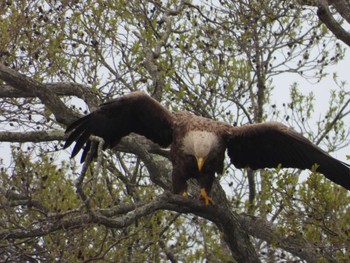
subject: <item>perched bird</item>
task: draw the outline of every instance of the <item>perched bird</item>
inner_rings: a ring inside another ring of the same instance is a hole
[[[350,186],[350,166],[334,158],[304,137],[286,126],[276,122],[271,122],[234,127],[226,123],[194,115],[188,112],[180,112],[172,113],[155,100],[143,92],[134,92],[103,104],[95,111],[77,120],[67,128],[66,133],[70,133],[64,147],[66,148],[76,141],[72,154],[72,158],[84,147],[81,162],[84,162],[91,147],[90,135],[97,135],[105,140],[104,148],[112,148],[117,145],[121,138],[133,132],[144,136],[162,147],[167,147],[171,144],[170,157],[173,166],[172,177],[173,193],[187,195],[187,185],[186,181],[190,178],[196,178],[200,186],[200,198],[204,200],[206,205],[213,202],[209,195],[216,173],[222,173],[226,148],[232,164],[239,168],[245,168],[249,167],[253,169],[266,168],[275,168],[280,165],[285,168],[311,169],[314,164],[318,165],[317,171],[323,174],[329,179],[349,190]]]

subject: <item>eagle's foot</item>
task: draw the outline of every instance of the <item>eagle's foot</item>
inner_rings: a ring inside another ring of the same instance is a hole
[[[205,205],[209,205],[209,202],[211,205],[215,205],[215,202],[208,196],[206,191],[205,188],[201,188],[200,191],[200,200],[204,200],[205,204]]]
[[[180,192],[180,195],[183,197],[188,197],[188,192],[186,191],[182,192]]]

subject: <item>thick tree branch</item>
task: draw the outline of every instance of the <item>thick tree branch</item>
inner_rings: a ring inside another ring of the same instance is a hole
[[[152,149],[152,145],[150,149],[148,146],[150,141],[141,136],[137,135],[132,135],[130,136],[124,137],[117,147],[116,149],[135,154],[140,157],[142,161],[145,165],[149,172],[151,181],[164,189],[169,190],[171,189],[170,184],[171,186],[170,170],[166,168],[172,168],[164,164],[165,160],[160,159],[159,157],[155,158],[156,157],[147,150]],[[159,163],[162,161],[163,165]],[[147,142],[144,141],[147,140]]]
[[[317,262],[324,257],[330,262],[334,261],[330,255],[320,254],[315,246],[299,235],[288,235],[284,236],[279,233],[277,227],[263,219],[245,214],[239,214],[233,211],[227,198],[225,193],[219,183],[215,181],[212,191],[212,196],[217,206],[213,207],[212,206],[206,207],[196,200],[189,199],[185,199],[177,195],[173,195],[168,193],[158,198],[165,198],[165,203],[159,201],[158,206],[155,210],[165,209],[182,213],[192,213],[209,220],[216,224],[220,230],[224,235],[225,240],[237,262],[260,262],[255,256],[255,251],[250,242],[249,237],[250,236],[260,239],[271,245],[274,245],[295,255],[308,262]],[[159,165],[157,160],[146,150],[144,142],[139,137],[135,135],[126,137],[122,140],[121,147],[127,148],[129,152],[136,154],[142,159],[149,171],[152,182],[160,186],[164,189],[170,189],[171,182],[170,171],[165,169],[166,165]],[[198,192],[198,185],[189,180],[189,193]],[[107,221],[113,212],[105,210],[102,213]],[[143,205],[137,204],[134,209],[147,204],[143,203]],[[165,170],[159,169],[162,166]]]
[[[7,67],[4,64],[0,63],[0,79],[1,79],[14,88],[18,89],[24,92],[28,92],[32,93],[41,100],[44,105],[53,113],[57,121],[63,124],[69,125],[71,123],[78,117],[76,113],[67,107],[59,98],[55,93],[51,91],[43,84],[38,82],[31,78],[19,73],[18,72]]]
[[[347,0],[338,0],[333,2],[335,3],[333,4],[335,8],[344,19],[350,24],[350,2]]]
[[[302,236],[292,235],[288,235],[284,236],[280,234],[275,226],[261,218],[244,214],[238,214],[227,207],[225,203],[221,203],[214,207],[207,207],[202,205],[195,200],[187,200],[177,195],[172,195],[168,194],[167,198],[168,206],[169,210],[171,210],[183,213],[192,213],[205,218],[215,223],[220,229],[224,235],[225,240],[230,248],[232,253],[233,246],[236,245],[234,239],[237,238],[237,230],[241,231],[256,238],[261,239],[270,244],[290,252],[308,262],[319,262],[322,258],[326,258],[330,262],[336,262],[329,256],[321,254],[314,245],[306,241]],[[248,262],[239,260],[235,257],[238,262]],[[238,242],[242,241],[240,236]],[[174,203],[178,206],[173,206]],[[235,229],[236,226],[239,229]]]
[[[0,141],[7,142],[16,142],[20,143],[27,142],[43,142],[60,140],[64,140],[66,136],[65,137],[64,131],[60,130],[53,130],[49,131],[45,131],[23,132],[0,132]]]
[[[246,231],[242,227],[237,213],[233,213],[227,206],[228,203],[217,203],[220,205],[210,206],[206,206],[196,200],[187,199],[177,195],[168,194],[166,198],[167,202],[163,208],[182,213],[192,213],[207,219],[216,224],[216,225],[224,235],[224,238],[231,251],[232,255],[237,262],[260,262],[259,258],[252,244]]]
[[[317,14],[319,18],[335,36],[342,41],[347,45],[350,46],[350,35],[346,30],[341,27],[339,23],[335,20],[331,13],[329,9],[329,4],[327,0],[319,0],[318,3],[319,3],[318,7]]]
[[[304,237],[298,234],[286,235],[284,236],[278,233],[278,228],[274,225],[261,218],[244,214],[239,214],[239,220],[241,223],[242,227],[248,234],[253,236],[270,244],[280,248],[287,251],[300,258],[308,262],[319,262],[323,259],[327,259],[327,262],[338,262],[329,255],[319,253],[317,248],[313,244],[308,242]]]
[[[94,108],[101,102],[98,100],[96,95],[88,86],[76,83],[64,82],[58,82],[56,83],[42,83],[45,87],[58,96],[74,96],[79,98],[83,100],[87,103],[90,108]],[[31,90],[26,90],[15,88],[11,86],[7,85],[2,85],[0,88],[0,97],[3,98],[9,97],[10,98],[20,98],[37,97],[35,93]]]
[[[175,211],[181,213],[189,213],[197,215],[207,219],[215,223],[225,236],[224,237],[235,259],[239,262],[260,262],[257,255],[249,240],[248,235],[258,238],[292,253],[295,255],[308,262],[317,262],[325,257],[329,262],[335,262],[332,258],[320,253],[313,244],[307,242],[302,236],[294,235],[289,235],[283,236],[279,234],[277,228],[263,219],[243,214],[239,214],[227,208],[226,203],[219,203],[214,206],[206,206],[197,200],[186,198],[166,192],[150,202],[141,202],[137,204],[123,204],[107,209],[99,209],[95,211],[93,216],[88,213],[82,213],[75,211],[63,214],[51,214],[45,221],[39,222],[26,229],[16,229],[0,231],[0,239],[20,239],[41,236],[60,230],[72,229],[81,227],[87,224],[98,223],[108,227],[120,229],[130,225],[143,216],[149,215],[159,210],[164,210]]]

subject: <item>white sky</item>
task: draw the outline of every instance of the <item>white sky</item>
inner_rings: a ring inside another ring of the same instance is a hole
[[[275,88],[272,95],[271,104],[276,104],[280,106],[284,102],[289,101],[290,95],[289,91],[292,84],[295,82],[299,82],[299,90],[306,94],[313,92],[315,96],[314,114],[315,122],[325,113],[328,107],[330,96],[330,90],[338,88],[333,79],[333,75],[335,72],[338,76],[338,81],[346,81],[345,90],[350,92],[350,53],[348,48],[344,59],[335,65],[328,66],[325,71],[329,74],[318,83],[309,81],[296,74],[286,73],[274,77],[274,82]],[[346,161],[346,155],[350,155],[350,146],[331,154],[342,161]]]

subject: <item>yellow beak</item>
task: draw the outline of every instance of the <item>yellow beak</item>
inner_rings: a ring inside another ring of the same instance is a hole
[[[197,161],[198,169],[200,173],[202,169],[205,161],[204,158],[200,157],[196,157]]]

